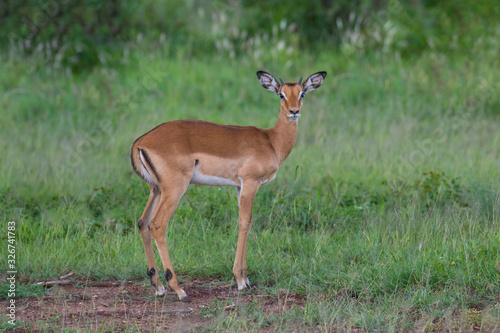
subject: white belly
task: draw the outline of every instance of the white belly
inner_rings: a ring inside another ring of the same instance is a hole
[[[208,185],[211,186],[240,186],[240,184],[235,182],[230,179],[219,177],[207,175],[205,175],[197,171],[197,169],[195,166],[194,170],[193,175],[190,181],[190,184]]]

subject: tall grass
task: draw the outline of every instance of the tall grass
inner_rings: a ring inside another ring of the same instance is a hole
[[[259,189],[254,208],[254,223],[249,242],[249,274],[252,283],[272,294],[283,288],[307,296],[306,306],[272,318],[257,306],[241,309],[242,322],[221,314],[214,326],[247,329],[250,323],[264,326],[283,325],[394,330],[431,327],[441,322],[447,327],[483,325],[485,329],[498,329],[500,318],[498,303],[500,272],[500,198],[498,108],[500,74],[496,58],[472,62],[465,58],[449,58],[431,53],[410,61],[394,61],[389,55],[347,59],[332,52],[313,55],[307,53],[290,68],[283,69],[279,60],[271,58],[264,69],[291,81],[323,69],[330,73],[321,88],[306,97],[296,147],[279,172],[275,181]],[[120,68],[98,68],[86,75],[73,75],[60,70],[2,55],[0,71],[0,140],[4,143],[0,165],[0,214],[3,221],[17,221],[18,268],[25,282],[59,276],[70,270],[89,278],[145,279],[146,264],[141,241],[135,225],[147,200],[147,187],[131,170],[128,153],[134,139],[161,122],[186,118],[207,120],[220,123],[272,127],[277,119],[279,104],[277,97],[262,89],[254,73],[261,67],[250,58],[242,63],[231,59],[222,65],[217,57],[201,59],[166,57],[159,50],[149,53],[134,51]],[[175,269],[183,281],[199,276],[230,281],[237,234],[237,213],[235,190],[228,188],[190,186],[166,232]],[[468,322],[467,311],[479,311],[479,322]]]

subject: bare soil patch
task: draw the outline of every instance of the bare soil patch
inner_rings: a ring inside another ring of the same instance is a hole
[[[136,328],[141,331],[184,331],[203,330],[209,328],[216,314],[222,311],[233,311],[240,306],[257,302],[263,309],[266,314],[277,314],[305,304],[303,297],[281,289],[279,295],[262,295],[254,289],[241,293],[237,292],[236,286],[213,281],[194,280],[182,285],[191,298],[189,303],[180,302],[172,291],[167,292],[166,296],[158,297],[154,296],[154,289],[147,284],[136,282],[97,287],[87,285],[86,281],[76,281],[71,285],[54,286],[44,297],[32,297],[16,300],[17,331],[39,331],[68,329],[94,331],[107,329],[117,331]],[[7,301],[2,301],[2,307],[7,306]]]

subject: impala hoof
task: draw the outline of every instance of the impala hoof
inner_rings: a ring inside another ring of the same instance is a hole
[[[241,281],[237,281],[238,287],[238,291],[240,291],[251,288],[250,283],[247,277],[246,279],[240,282]]]
[[[190,302],[191,300],[189,296],[185,293],[183,289],[180,289],[177,293],[179,300],[183,302]]]
[[[181,302],[188,303],[192,301],[190,297],[186,295],[185,297],[181,298],[180,299]]]
[[[163,285],[159,285],[161,286],[157,287],[156,291],[156,295],[159,296],[163,296],[165,293],[165,287],[164,289]]]

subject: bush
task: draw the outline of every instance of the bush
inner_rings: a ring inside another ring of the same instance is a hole
[[[361,55],[371,52],[392,52],[410,56],[428,50],[442,52],[475,52],[486,49],[500,49],[497,37],[500,33],[497,19],[500,15],[500,9],[487,0],[466,0],[457,2],[426,0],[407,2],[395,0],[336,0],[313,1],[291,0],[284,5],[279,0],[255,0],[199,2],[175,0],[164,2],[149,0],[138,2],[127,0],[122,1],[74,0],[10,0],[0,10],[0,46],[10,45],[21,49],[23,53],[39,52],[52,61],[75,70],[85,70],[100,64],[117,63],[113,53],[123,54],[124,44],[143,39],[162,42],[174,48],[184,48],[189,55],[222,54],[231,56],[248,55],[256,59],[261,51],[291,58],[296,57],[300,49],[311,47],[319,48],[325,44],[339,48],[346,56]]]
[[[0,11],[0,45],[8,45],[16,47],[26,54],[37,52],[52,60],[59,62],[74,69],[82,69],[91,68],[99,64],[108,64],[113,57],[108,54],[117,50],[121,51],[123,43],[139,38],[144,35],[158,37],[162,34],[181,36],[185,35],[184,31],[189,21],[189,6],[180,1],[170,1],[166,4],[159,6],[153,1],[136,2],[132,1],[64,0],[22,0],[8,2]]]

